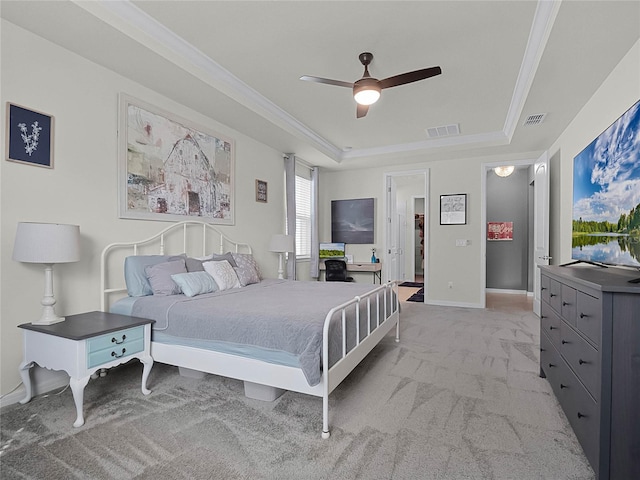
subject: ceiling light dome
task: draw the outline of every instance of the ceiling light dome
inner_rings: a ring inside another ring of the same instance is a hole
[[[513,173],[515,167],[513,166],[498,166],[500,167],[495,167],[494,170],[495,174],[501,177],[507,177]]]
[[[373,78],[363,78],[355,83],[353,88],[354,98],[357,103],[361,105],[370,105],[375,103],[380,98],[381,90],[378,84],[378,80]]]

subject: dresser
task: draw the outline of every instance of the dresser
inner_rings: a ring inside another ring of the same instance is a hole
[[[19,368],[26,392],[25,397],[19,402],[25,404],[33,398],[29,371],[35,364],[48,369],[65,371],[70,377],[70,385],[73,395],[77,416],[73,426],[78,427],[84,425],[83,406],[84,389],[93,373],[102,368],[110,368],[137,358],[144,364],[143,369],[141,391],[146,395],[150,393],[146,384],[153,362],[150,352],[151,326],[154,320],[95,311],[66,317],[65,321],[51,325],[35,325],[28,323],[19,325],[23,332],[24,359]]]
[[[540,371],[541,377],[546,377],[599,480],[627,480],[640,478],[640,285],[627,281],[640,276],[640,272],[578,264],[570,266],[541,266]]]

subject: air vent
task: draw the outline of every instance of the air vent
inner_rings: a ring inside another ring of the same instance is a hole
[[[523,126],[530,126],[537,125],[541,124],[544,120],[546,116],[546,113],[541,113],[543,114],[539,114],[529,115],[526,119],[523,124]]]
[[[426,132],[429,138],[436,138],[455,135],[460,135],[459,124],[454,124],[450,125],[434,127],[426,128]]]

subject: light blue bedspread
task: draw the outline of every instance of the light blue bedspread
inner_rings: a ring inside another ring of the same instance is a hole
[[[189,298],[183,295],[139,297],[134,304],[130,315],[156,320],[154,332],[162,332],[163,337],[179,337],[180,343],[192,340],[199,342],[213,341],[276,351],[292,355],[297,359],[310,386],[320,383],[322,360],[322,331],[326,314],[333,307],[371,290],[371,285],[336,282],[304,282],[268,279],[258,284]],[[339,358],[341,350],[341,326],[338,315],[330,330],[330,360]],[[351,349],[355,344],[355,324],[347,329],[348,334],[347,349]],[[366,307],[361,305],[361,339],[366,333]],[[355,316],[355,307],[349,307],[349,316]],[[372,331],[375,326],[372,321]]]

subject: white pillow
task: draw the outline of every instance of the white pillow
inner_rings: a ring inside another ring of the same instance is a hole
[[[241,286],[239,279],[230,263],[226,260],[214,261],[204,262],[203,265],[205,272],[212,276],[220,291],[235,288],[240,288]]]
[[[218,290],[217,286],[212,276],[204,271],[194,271],[196,272],[183,273],[171,275],[172,280],[177,284],[178,284],[182,291],[186,296],[191,297],[202,294],[214,292]]]

